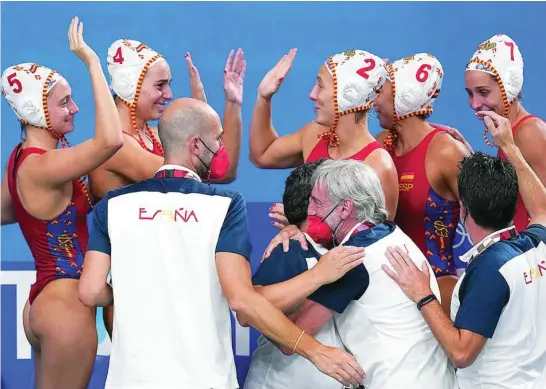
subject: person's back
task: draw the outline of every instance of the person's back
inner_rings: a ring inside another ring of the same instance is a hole
[[[296,354],[286,355],[272,342],[264,336],[260,335],[257,342],[257,346],[252,355],[252,359],[244,385],[244,389],[276,389],[285,388],[312,389],[316,388],[327,389],[339,388],[339,383],[316,369],[310,361]],[[305,261],[298,261],[298,256],[281,258],[286,261],[290,261],[295,268],[305,264],[303,271],[310,269],[316,265],[321,256],[329,251],[319,244],[315,243],[309,235],[305,234],[309,247]],[[328,346],[340,348],[344,348],[334,324],[334,320],[330,318],[313,336],[320,343]],[[257,272],[252,282],[266,285],[271,283],[263,283],[264,277],[270,277],[270,281],[277,277]],[[278,246],[271,257],[275,257],[277,253],[284,257],[281,253],[283,246]],[[298,309],[305,310],[306,303],[304,301]],[[295,242],[290,243],[294,245],[300,244]],[[304,201],[300,198],[295,201]]]
[[[294,275],[306,272],[312,269],[316,271],[316,266],[331,245],[324,242],[326,246],[319,243],[311,235],[306,233],[309,223],[307,213],[312,187],[311,178],[317,167],[323,163],[325,158],[296,167],[286,179],[283,197],[283,206],[288,222],[302,230],[309,249],[303,252],[296,241],[290,242],[289,253],[285,252],[282,246],[277,246],[269,256],[263,260],[253,277],[253,284],[260,288],[260,293],[269,294],[266,290],[270,287],[282,287],[282,293],[292,294],[289,285]],[[296,354],[289,354],[282,350],[273,342],[261,334],[258,339],[244,384],[244,389],[283,389],[287,388],[310,389],[337,389],[341,386],[337,381],[316,369],[310,361]],[[307,332],[322,344],[339,348],[343,347],[332,316],[315,332]],[[310,300],[302,299],[302,301],[293,305],[284,310],[293,321],[313,308]],[[311,231],[315,238],[318,236]]]
[[[393,223],[386,222],[358,232],[343,244],[351,246],[366,247],[364,265],[369,276],[369,286],[360,298],[351,302],[342,314],[335,314],[335,321],[343,343],[365,369],[367,375],[363,383],[366,387],[386,389],[410,388],[415,389],[456,389],[454,368],[415,305],[382,269],[382,265],[389,265],[385,254],[387,247],[397,245],[404,246],[418,267],[427,260],[415,243]],[[438,284],[429,265],[430,287],[434,294],[440,299]]]
[[[154,175],[152,179],[110,192],[96,206],[78,294],[79,299],[87,306],[109,306],[116,300],[112,346],[106,389],[197,388],[238,389],[232,346],[230,308],[239,320],[251,325],[278,344],[309,359],[319,370],[343,383],[358,383],[365,374],[353,357],[342,350],[322,345],[299,328],[253,288],[249,261],[251,249],[246,208],[243,197],[238,193],[221,191],[201,183],[201,179],[224,176],[229,167],[229,157],[221,139],[223,131],[218,114],[206,103],[192,99],[178,99],[168,106],[160,120],[158,130],[165,153],[165,163]],[[111,270],[113,286],[107,284],[107,276]]]
[[[459,299],[470,296],[466,291],[467,283],[464,278],[474,278],[471,282],[476,282],[475,275],[486,273],[481,269],[487,269],[487,273],[497,272],[501,275],[498,279],[502,284],[494,283],[490,286],[496,288],[500,297],[506,295],[507,301],[494,332],[494,336],[487,340],[487,345],[479,355],[472,365],[456,372],[461,389],[474,388],[479,384],[481,389],[498,388],[501,382],[505,388],[533,388],[534,382],[539,379],[546,364],[546,332],[542,330],[546,324],[546,310],[539,308],[546,306],[546,284],[541,280],[546,271],[546,228],[535,223],[515,237],[507,240],[502,240],[490,246],[471,262],[455,288],[451,314],[454,321],[459,309]],[[498,280],[493,276],[490,281]],[[488,319],[484,317],[486,324]]]
[[[461,218],[474,246],[459,259],[468,263],[465,273],[459,279],[455,287],[450,308],[451,318],[444,311],[428,287],[428,277],[416,266],[402,247],[389,248],[386,254],[394,270],[383,269],[417,305],[427,323],[457,370],[459,389],[536,389],[544,387],[544,375],[546,364],[546,336],[542,330],[546,321],[546,315],[541,308],[546,301],[546,287],[541,284],[542,273],[546,268],[545,254],[546,224],[546,189],[524,158],[519,148],[515,145],[509,120],[492,111],[479,111],[498,148],[506,155],[507,161],[478,151],[461,161],[457,187],[461,202]],[[519,234],[513,224],[518,194],[520,193],[532,218],[531,225]]]
[[[240,193],[219,190],[200,182],[190,171],[185,179],[173,178],[155,178],[110,192],[107,196],[109,236],[115,243],[112,247],[112,261],[113,291],[116,307],[110,366],[106,388],[131,387],[152,383],[157,387],[172,388],[176,387],[237,388],[237,380],[231,344],[231,326],[229,305],[220,285],[215,260],[215,252],[228,240],[230,245],[238,245],[246,253],[249,249],[245,234],[238,230],[237,209],[246,206]]]

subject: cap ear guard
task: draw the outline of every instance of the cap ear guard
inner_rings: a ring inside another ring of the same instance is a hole
[[[382,87],[387,75],[387,71],[383,60],[377,56],[366,51],[360,50],[351,50],[343,53],[332,56],[326,61],[327,68],[334,79],[334,83],[338,86],[334,96],[336,113],[340,116],[346,114],[369,109],[377,95],[378,90]]]

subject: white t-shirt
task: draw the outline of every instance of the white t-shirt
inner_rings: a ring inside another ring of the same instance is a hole
[[[545,226],[534,224],[513,238],[501,239],[502,235],[510,232],[511,228],[498,231],[485,238],[460,259],[470,263],[456,285],[452,299],[451,312],[455,327],[479,334],[487,338],[485,345],[473,364],[466,368],[456,370],[460,389],[546,389],[546,292],[546,230]]]
[[[414,302],[409,299],[400,288],[384,271],[381,266],[386,265],[392,268],[385,254],[388,246],[401,246],[407,249],[411,258],[418,268],[428,261],[410,238],[390,221],[359,232],[351,236],[352,230],[348,235],[344,244],[349,246],[366,247],[364,265],[351,270],[337,283],[324,286],[323,297],[317,301],[336,310],[335,320],[338,331],[345,346],[355,357],[367,374],[363,384],[370,389],[457,389],[454,368],[428,326]],[[440,292],[432,270],[429,265],[430,288],[440,301]],[[359,283],[365,286],[361,292],[355,294],[354,289]]]
[[[297,354],[288,356],[283,354],[275,345],[262,335],[260,335],[257,347],[253,354],[248,373],[244,385],[244,389],[341,389],[341,385],[338,381],[322,373],[308,360]],[[298,242],[291,242],[291,246],[288,252],[284,253],[280,244],[261,265],[253,279],[253,284],[265,286],[283,282],[313,267],[323,254],[328,251],[316,243],[306,234],[309,248],[304,255]],[[313,337],[323,345],[334,347],[343,348],[341,341],[335,327],[333,319],[329,319]]]
[[[220,284],[216,266],[215,253],[230,252],[249,258],[251,249],[249,238],[245,201],[239,193],[224,191],[202,183],[189,171],[189,178],[154,178],[109,192],[95,208],[88,250],[95,250],[111,255],[111,269],[115,307],[112,345],[106,389],[233,389],[238,388],[232,345],[230,310]],[[163,170],[187,170],[179,166],[163,166]]]

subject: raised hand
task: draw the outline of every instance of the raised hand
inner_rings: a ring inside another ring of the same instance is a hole
[[[511,125],[509,119],[499,115],[492,111],[479,111],[476,115],[483,120],[485,124],[493,139],[494,143],[498,148],[503,149],[510,146],[514,145],[513,133]]]
[[[188,70],[190,81],[191,97],[195,99],[200,100],[206,103],[207,101],[206,95],[204,89],[200,76],[198,69],[193,64],[191,56],[189,52],[185,53],[185,58]]]
[[[277,92],[281,85],[291,68],[293,62],[297,53],[297,49],[294,48],[289,51],[288,54],[284,55],[275,66],[266,75],[260,84],[258,88],[258,93],[259,97],[268,100]]]
[[[233,60],[234,50],[231,50],[226,61],[224,72],[224,88],[226,101],[236,104],[241,105],[243,101],[243,83],[246,70],[246,61],[244,58],[244,54],[243,50],[239,48],[236,53]]]
[[[74,17],[71,22],[68,33],[68,38],[70,46],[70,50],[78,56],[88,67],[92,63],[99,63],[99,58],[95,52],[87,45],[83,38],[83,22],[79,22],[79,17]]]

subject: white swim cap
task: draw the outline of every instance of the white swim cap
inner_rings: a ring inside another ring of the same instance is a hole
[[[384,60],[379,57],[366,51],[360,50],[350,50],[329,57],[325,63],[334,81],[334,96],[335,118],[334,125],[329,131],[319,134],[319,137],[329,141],[332,146],[337,146],[340,142],[335,134],[335,129],[340,116],[351,113],[367,110],[371,108],[379,90],[384,83],[387,77],[387,71]]]
[[[504,116],[508,116],[508,110],[510,103],[516,99],[522,90],[523,84],[523,71],[524,65],[521,53],[516,43],[509,36],[502,34],[497,34],[479,45],[476,51],[467,65],[466,71],[473,70],[485,72],[493,76],[496,80],[500,87],[504,103]]]
[[[24,124],[42,128],[52,131],[47,106],[47,95],[56,84],[62,77],[55,71],[43,66],[32,63],[23,63],[18,65],[12,66],[3,71],[1,85],[3,94],[19,120]]]
[[[394,122],[415,116],[428,114],[432,113],[435,100],[438,96],[442,85],[443,75],[443,69],[441,64],[433,55],[426,53],[420,53],[396,61],[388,65],[389,79],[392,84],[392,89],[394,97]]]
[[[387,70],[384,62],[381,58],[366,51],[358,50],[351,50],[329,57],[326,62],[327,67],[334,80],[334,84],[335,92],[334,97],[336,114],[341,115],[358,111],[370,109],[378,91],[384,83],[387,76]]]
[[[110,86],[113,92],[127,104],[136,106],[141,89],[143,80],[147,70],[154,64],[164,60],[161,55],[139,41],[123,39],[119,39],[108,48],[107,63],[108,70],[111,80]]]

